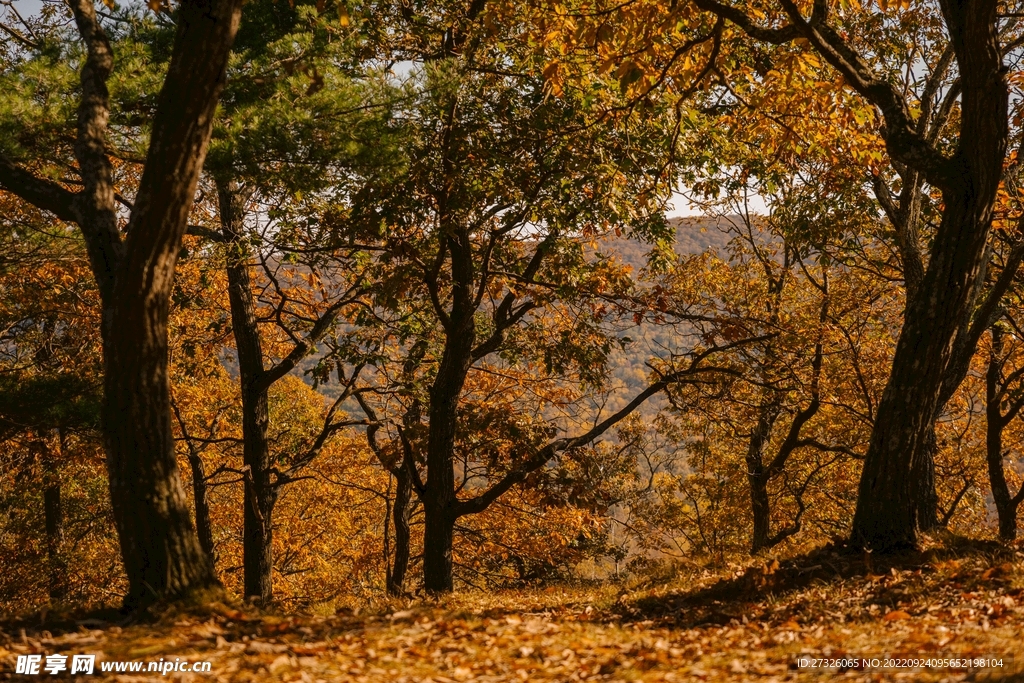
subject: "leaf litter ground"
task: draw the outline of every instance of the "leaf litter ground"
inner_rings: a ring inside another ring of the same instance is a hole
[[[763,561],[723,572],[692,572],[662,581],[465,594],[438,600],[410,600],[373,610],[341,610],[329,616],[280,614],[219,604],[185,610],[166,610],[147,622],[119,626],[96,617],[62,618],[40,614],[0,624],[0,680],[71,680],[71,676],[19,676],[12,672],[18,654],[98,653],[98,660],[172,660],[211,661],[212,674],[108,674],[104,680],[129,681],[175,680],[429,683],[521,681],[776,681],[807,680],[1024,681],[1024,552],[991,544],[947,541],[922,552],[883,559],[826,548],[786,561]],[[931,659],[995,657],[1002,660],[1002,668],[799,668],[799,657],[841,659],[856,657]],[[79,681],[95,680],[100,676],[78,676]]]

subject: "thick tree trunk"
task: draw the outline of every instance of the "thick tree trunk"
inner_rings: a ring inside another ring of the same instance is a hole
[[[468,234],[460,234],[461,240],[450,240],[454,278],[457,284],[453,289],[453,305],[447,331],[446,345],[430,395],[427,464],[428,477],[422,499],[424,506],[424,588],[431,592],[448,592],[453,590],[453,542],[457,503],[454,474],[454,456],[458,403],[472,360],[472,354],[475,341],[474,306],[472,302],[472,265]]]
[[[920,172],[905,167],[902,172],[902,188],[898,197],[898,201],[894,202],[889,188],[880,175],[875,177],[875,194],[894,229],[896,246],[900,256],[904,277],[906,305],[919,293],[925,272],[919,233],[922,196],[925,191]],[[934,458],[937,452],[934,421],[923,443],[917,462],[917,469],[912,477],[918,482],[917,503],[917,517],[919,526],[923,531],[937,526],[937,495],[935,487]],[[922,120],[919,125],[934,125],[931,120]],[[940,410],[949,399],[940,400]]]
[[[853,542],[881,552],[915,547],[922,482],[917,479],[926,465],[921,462],[925,444],[933,425],[951,342],[957,329],[949,322],[960,318],[979,269],[991,206],[983,207],[962,194],[949,204],[940,232],[950,243],[935,248],[922,296],[918,297],[909,308],[894,358],[890,378],[879,405],[860,483],[852,533]]]
[[[148,155],[123,246],[115,249],[108,241],[117,235],[99,234],[86,220],[82,225],[103,296],[105,388],[102,413],[112,505],[129,585],[125,606],[132,610],[157,599],[178,597],[218,583],[194,530],[177,469],[170,418],[167,325],[174,270],[209,138],[231,44],[237,30],[241,9],[241,0],[198,0],[180,3],[177,17],[178,27],[171,64],[158,100]],[[113,264],[93,256],[122,254],[117,270],[105,270]]]
[[[243,579],[245,596],[266,605],[273,599],[272,578],[273,559],[272,550],[273,507],[276,501],[276,488],[271,480],[271,462],[268,439],[269,418],[268,405],[268,388],[264,381],[263,356],[249,271],[251,256],[244,237],[245,204],[251,194],[235,181],[217,181],[222,233],[228,245],[227,268],[229,297],[232,317],[232,328],[238,356],[243,411],[243,459],[246,470],[244,492],[243,535]]]
[[[753,529],[751,553],[757,554],[769,548],[771,516],[770,502],[767,487],[767,482],[762,475],[748,474],[753,520]]]
[[[450,338],[434,385],[429,414],[428,450],[427,455],[428,476],[423,497],[424,513],[424,588],[431,592],[448,592],[453,590],[453,537],[456,518],[456,499],[454,479],[454,454],[457,402],[465,376],[465,366],[453,358],[457,353],[451,348],[459,345],[457,339]]]
[[[424,503],[424,587],[428,592],[435,593],[451,592],[453,588],[453,550],[454,528],[456,517],[453,510],[454,495],[451,495],[452,503],[447,504],[443,496],[438,500]]]
[[[869,447],[866,453],[851,536],[852,543],[879,551],[892,551],[916,546],[919,487],[913,473],[919,472],[922,448],[935,417],[957,329],[967,313],[987,256],[986,246],[996,193],[1000,181],[1007,140],[1007,91],[996,29],[996,2],[987,2],[965,7],[943,6],[963,83],[961,141],[953,160],[956,180],[943,187],[944,214],[932,247],[929,262],[920,290],[908,301],[905,320],[896,349],[889,381],[880,401]]]
[[[215,576],[194,530],[174,457],[167,371],[167,297],[148,297],[142,301],[128,301],[107,314],[113,322],[105,336],[105,397],[103,411],[112,505],[130,588],[125,600],[127,608],[138,607],[166,596],[181,596],[197,588],[216,584]]]
[[[83,189],[75,194],[50,181],[36,177],[5,158],[0,158],[0,181],[9,191],[81,228],[103,304],[104,388],[102,418],[112,510],[129,585],[124,607],[132,611],[159,599],[173,599],[218,584],[192,525],[175,458],[171,426],[168,369],[167,324],[174,269],[209,141],[230,50],[240,21],[242,0],[180,0],[175,15],[177,29],[170,64],[156,103],[146,160],[124,239],[118,226],[113,167],[107,154],[108,91],[106,84],[115,60],[108,40],[97,19],[93,0],[68,1],[87,52],[80,75],[81,91],[75,147]]]
[[[165,325],[150,326],[146,319],[166,320],[166,307],[161,312],[159,302],[119,310],[112,318],[119,323],[108,333],[105,351],[106,373],[103,417],[107,444],[111,497],[130,589],[126,601],[126,606],[139,606],[163,597],[182,595],[197,587],[215,584],[216,580],[195,534],[175,462],[168,395],[166,329]]]

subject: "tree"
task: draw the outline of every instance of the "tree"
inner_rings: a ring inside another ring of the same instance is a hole
[[[453,590],[453,539],[458,519],[479,513],[558,455],[593,442],[671,380],[660,376],[621,410],[574,435],[551,439],[560,423],[525,405],[518,412],[498,411],[472,395],[473,376],[496,375],[550,389],[566,382],[598,387],[612,339],[601,329],[602,299],[622,292],[631,282],[604,257],[588,257],[583,246],[590,239],[626,230],[650,240],[664,235],[660,213],[666,153],[656,108],[603,119],[589,116],[602,110],[592,99],[611,103],[617,95],[609,88],[561,92],[551,73],[541,73],[520,26],[473,4],[470,8],[441,6],[395,19],[394,58],[416,60],[415,96],[406,102],[401,119],[407,133],[408,166],[389,182],[367,187],[338,218],[338,232],[362,248],[360,258],[373,257],[371,303],[350,320],[357,330],[338,346],[339,358],[374,366],[380,378],[400,377],[399,367],[422,353],[410,371],[417,376],[413,393],[394,397],[388,383],[374,385],[391,401],[389,410],[376,401],[370,408],[398,439],[406,432],[418,467],[405,466],[424,509],[424,587],[431,592]],[[696,372],[715,351],[707,349],[673,372]],[[416,399],[422,407],[419,426],[406,424]],[[477,439],[496,442],[492,452],[471,447]],[[472,425],[483,424],[494,433],[488,439]],[[391,466],[410,460],[402,454]]]
[[[237,56],[207,165],[217,199],[219,234],[200,228],[192,230],[223,244],[243,412],[243,446],[246,474],[244,509],[244,592],[266,605],[272,598],[274,504],[282,488],[316,455],[326,439],[351,421],[332,421],[333,409],[313,450],[284,470],[268,439],[269,389],[315,352],[321,339],[332,331],[340,311],[360,297],[359,272],[323,274],[316,260],[288,250],[295,231],[317,231],[318,205],[312,198],[345,197],[361,182],[361,173],[384,173],[391,162],[382,119],[390,114],[388,85],[381,75],[368,74],[359,80],[350,66],[358,41],[358,27],[347,28],[320,16],[318,5],[263,3],[249,7],[239,35]],[[259,231],[254,224],[255,208],[265,207],[270,224]],[[268,325],[287,338],[265,350]],[[349,397],[355,378],[350,376],[335,403],[336,408]],[[302,278],[295,270],[307,270],[312,277]],[[252,276],[258,261],[264,272]],[[299,269],[282,261],[302,262]],[[273,295],[260,296],[269,287]],[[260,312],[261,302],[270,308]],[[329,372],[318,378],[326,382]]]
[[[905,318],[864,465],[851,537],[854,544],[884,551],[910,547],[916,543],[918,487],[915,478],[941,395],[944,379],[963,320],[972,318],[985,275],[986,251],[1009,135],[1009,102],[1004,53],[1016,49],[1013,19],[1001,20],[994,0],[956,4],[944,2],[892,7],[888,11],[928,27],[929,54],[949,53],[958,78],[948,86],[959,95],[946,101],[955,109],[943,140],[930,139],[917,125],[934,103],[918,104],[929,98],[942,98],[944,93],[925,90],[923,83],[905,93],[894,76],[909,59],[905,48],[896,60],[878,49],[878,27],[890,18],[858,5],[816,1],[809,9],[789,0],[742,7],[713,0],[696,0],[668,8],[652,5],[631,11],[627,21],[643,20],[660,27],[656,46],[631,61],[632,80],[651,90],[666,81],[673,65],[682,62],[676,81],[693,75],[693,89],[709,88],[716,76],[728,91],[730,77],[728,59],[743,65],[734,73],[738,81],[758,83],[776,73],[769,54],[760,56],[750,44],[776,46],[780,56],[795,54],[786,67],[821,74],[819,90],[828,91],[834,82],[857,93],[879,117],[878,133],[892,162],[918,174],[940,195],[943,208],[919,289],[908,301]],[[656,69],[644,60],[644,54],[663,59]],[[945,71],[930,61],[929,72]],[[732,55],[755,57],[747,62]]]
[[[0,162],[0,187],[82,229],[102,302],[103,314],[104,393],[102,415],[111,497],[125,567],[130,586],[124,606],[133,610],[160,598],[175,598],[218,583],[200,546],[186,506],[174,456],[167,368],[167,315],[175,265],[212,128],[214,112],[223,83],[226,65],[241,13],[241,0],[183,0],[172,17],[177,26],[170,62],[153,114],[146,159],[122,238],[118,215],[114,171],[107,147],[110,102],[107,81],[116,65],[110,42],[91,0],[78,0],[70,5],[86,52],[80,71],[81,94],[74,151],[82,190],[75,192],[34,172],[39,162],[18,163],[19,148],[6,139]]]
[[[986,374],[986,458],[992,494],[998,516],[999,536],[1006,541],[1014,541],[1017,535],[1017,510],[1024,498],[1024,483],[1016,493],[1011,492],[1003,462],[1012,452],[1004,447],[1004,431],[1019,413],[1024,404],[1019,380],[1024,371],[1018,367],[1007,367],[1009,361],[1016,356],[1019,331],[1013,318],[1008,316],[1006,325],[998,323],[990,328],[991,342]],[[1008,335],[1011,341],[1007,345]]]
[[[909,298],[904,322],[866,456],[852,532],[852,542],[882,551],[911,547],[916,541],[918,489],[913,476],[936,411],[960,320],[970,316],[985,269],[986,248],[1008,137],[1008,95],[996,2],[985,0],[963,4],[942,3],[941,11],[960,78],[959,137],[950,155],[918,131],[907,99],[868,57],[866,49],[845,38],[832,22],[827,3],[818,2],[808,18],[795,3],[784,0],[779,4],[786,25],[765,27],[737,8],[709,0],[695,4],[735,23],[755,39],[786,43],[800,36],[845,79],[846,83],[879,109],[884,122],[880,131],[892,160],[914,170],[941,192],[944,208],[918,293]]]
[[[379,594],[382,582],[380,507],[386,488],[385,479],[366,448],[362,431],[344,427],[323,438],[324,427],[349,419],[332,405],[343,391],[341,383],[319,381],[318,392],[309,381],[315,360],[302,364],[307,374],[289,373],[269,386],[267,401],[267,435],[275,494],[272,541],[274,603],[284,608],[336,599],[341,604]],[[245,594],[245,555],[244,520],[248,472],[244,458],[245,417],[235,351],[226,270],[227,246],[198,237],[186,236],[188,255],[178,263],[170,321],[172,398],[180,467],[194,471],[191,483],[194,502],[205,501],[209,523],[209,543],[226,587],[235,595]],[[258,288],[254,290],[265,357],[276,360],[295,343],[265,314],[280,302],[273,287],[264,288],[262,266],[249,266]],[[299,314],[299,298],[316,292],[309,282],[283,266],[274,273],[282,283],[290,281],[288,309]],[[216,207],[205,206],[203,221],[216,219]]]
[[[734,236],[724,253],[684,257],[658,283],[663,303],[651,307],[662,310],[666,324],[695,326],[704,338],[748,336],[760,339],[733,350],[718,361],[726,370],[700,383],[669,390],[681,434],[692,429],[691,462],[693,472],[701,477],[678,483],[693,510],[725,503],[736,494],[721,492],[721,501],[713,502],[713,487],[746,488],[747,506],[731,513],[749,521],[742,535],[752,553],[764,552],[803,531],[808,518],[812,527],[842,522],[843,492],[828,492],[828,483],[854,469],[874,421],[873,404],[881,390],[875,378],[891,350],[890,318],[885,309],[892,302],[877,279],[832,258],[835,242],[817,248],[801,242],[792,205],[780,197],[767,216],[736,215],[727,208],[718,228]],[[708,522],[697,520],[704,539],[711,538]],[[703,541],[703,546],[720,548],[722,543]]]

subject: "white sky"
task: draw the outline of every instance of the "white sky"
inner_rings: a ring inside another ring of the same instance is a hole
[[[14,0],[13,5],[17,8],[18,12],[24,16],[33,15],[39,11],[43,4],[42,0]]]
[[[684,195],[677,192],[674,196],[669,208],[666,212],[667,217],[683,217],[698,216],[702,215],[702,211],[697,208],[692,206]],[[753,195],[748,198],[749,208],[752,214],[763,215],[768,214],[768,208],[763,198],[757,195]]]

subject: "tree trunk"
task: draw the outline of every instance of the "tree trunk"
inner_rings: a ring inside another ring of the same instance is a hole
[[[229,53],[240,18],[241,0],[198,0],[180,3],[177,16],[178,27],[171,63],[156,105],[149,151],[123,245],[107,226],[102,231],[87,219],[80,223],[90,247],[90,259],[103,295],[104,399],[102,413],[112,505],[129,586],[124,606],[134,610],[158,599],[182,597],[194,591],[218,584],[193,527],[177,468],[170,417],[167,325],[175,265],[209,139]],[[105,131],[105,111],[87,121],[89,98],[84,94],[80,115],[80,140],[97,144]],[[95,196],[110,194],[98,207],[108,214],[113,210],[112,186],[104,180],[95,186]],[[102,125],[95,139],[88,139],[81,130]],[[96,150],[75,151],[93,163]],[[87,191],[94,181],[87,167],[83,167]]]
[[[453,549],[454,527],[456,517],[452,509],[453,505],[445,503],[443,499],[424,504],[425,525],[424,536],[424,587],[428,592],[435,593],[451,592],[453,588]]]
[[[988,472],[992,493],[998,516],[1000,538],[1005,541],[1012,541],[1016,539],[1017,533],[1016,517],[1017,511],[1017,505],[1013,502],[1005,476],[1002,460],[1003,460],[1001,430],[998,422],[991,419],[993,412],[998,412],[998,403],[995,411],[987,407],[989,419],[987,428],[986,449]]]
[[[182,596],[195,588],[216,584],[212,569],[195,533],[174,457],[167,376],[166,297],[154,298],[117,307],[110,319],[117,322],[108,329],[105,346],[105,396],[103,412],[108,458],[111,499],[130,587],[124,603],[131,609],[167,596]]]
[[[215,553],[210,515],[207,494],[206,478],[202,459],[198,454],[190,452],[188,457],[192,476],[194,508],[199,543],[211,566],[215,566]]]
[[[243,411],[243,459],[246,470],[244,487],[243,550],[244,595],[266,605],[273,599],[272,578],[273,559],[272,546],[273,509],[276,501],[276,488],[271,480],[271,462],[268,439],[269,418],[268,405],[268,388],[264,382],[263,356],[249,271],[251,255],[244,238],[245,205],[252,193],[235,182],[217,180],[222,233],[228,245],[227,270],[233,333],[238,357]]]
[[[755,428],[751,435],[746,456],[747,474],[750,491],[751,510],[753,519],[753,530],[751,552],[756,554],[768,548],[770,544],[771,530],[771,515],[770,502],[767,488],[768,480],[764,458],[766,449],[769,443],[772,429],[779,415],[779,405],[773,401],[761,406]]]
[[[918,502],[921,484],[913,475],[921,472],[923,446],[933,425],[950,345],[956,330],[949,321],[959,319],[979,267],[979,257],[983,250],[991,204],[985,210],[986,227],[980,229],[975,217],[982,207],[962,195],[948,205],[940,233],[953,243],[936,246],[923,294],[909,306],[894,358],[890,378],[879,405],[871,439],[864,463],[852,533],[854,543],[882,552],[913,548],[916,544]],[[956,224],[965,236],[951,235],[947,223]]]
[[[56,461],[50,449],[46,448],[43,453],[44,457],[43,466],[45,480],[44,489],[44,522],[45,526],[49,576],[49,596],[52,601],[61,601],[67,596],[68,586],[67,562],[63,552],[64,534],[63,512],[61,490],[60,462]],[[65,458],[65,437],[62,430],[58,430],[59,454],[61,461]]]
[[[936,422],[932,421],[924,438],[921,455],[916,461],[916,470],[913,476],[919,488],[916,501],[918,528],[924,531],[929,531],[939,527],[938,512],[938,499],[936,490],[935,467],[935,459],[938,449],[936,430]]]
[[[7,190],[81,228],[102,301],[104,388],[102,419],[112,509],[129,586],[123,606],[132,611],[159,599],[176,599],[203,588],[219,585],[194,530],[176,463],[171,427],[168,370],[167,323],[175,267],[205,156],[232,43],[240,21],[242,0],[180,0],[175,15],[177,28],[170,64],[156,103],[146,160],[124,239],[118,225],[113,166],[107,154],[109,96],[106,84],[115,60],[108,39],[97,20],[93,0],[70,0],[69,4],[87,53],[80,73],[81,93],[74,150],[79,166],[83,190],[74,194],[58,184],[35,176],[0,155],[0,181]]]
[[[396,478],[396,495],[393,504],[393,520],[395,532],[395,547],[393,564],[387,578],[387,590],[390,595],[401,596],[405,594],[405,583],[410,557],[410,522],[413,487],[411,475],[407,468],[413,463],[403,463],[393,473]]]
[[[1000,382],[1003,363],[1002,356],[1004,345],[1003,332],[997,324],[991,327],[991,351],[986,376],[986,458],[991,489],[998,516],[1000,538],[1005,541],[1016,540],[1017,532],[1016,518],[1019,501],[1011,495],[1004,471],[1003,460],[1002,432],[1008,421],[1001,411],[1001,400],[1004,395]]]
[[[910,297],[889,380],[880,402],[863,469],[851,536],[852,543],[878,551],[893,551],[916,546],[919,486],[913,475],[919,471],[922,448],[935,417],[958,326],[967,314],[987,257],[986,246],[1007,143],[1007,87],[996,30],[996,2],[977,7],[944,7],[963,86],[960,144],[950,164],[956,179],[942,188],[944,212],[932,246],[929,263],[919,291]]]
[[[472,352],[475,341],[474,306],[472,302],[472,265],[468,234],[463,233],[460,240],[450,239],[454,280],[452,314],[449,321],[445,348],[430,395],[427,459],[427,480],[423,497],[424,511],[424,588],[431,592],[450,592],[453,588],[453,543],[454,527],[457,517],[454,472],[454,456],[458,403],[472,360]]]

